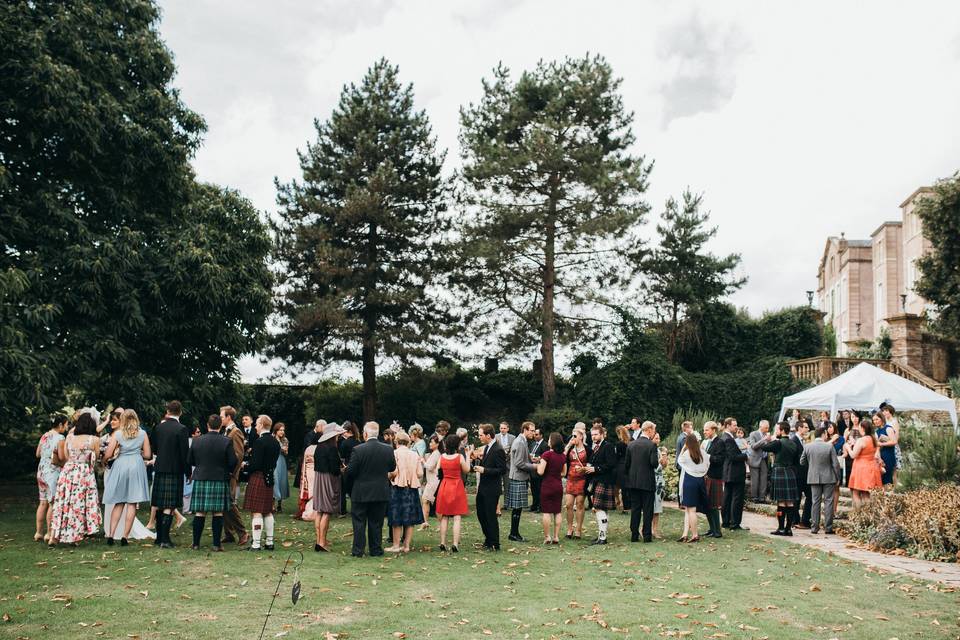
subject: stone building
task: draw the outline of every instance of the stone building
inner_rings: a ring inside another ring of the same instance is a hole
[[[886,331],[892,339],[891,359],[940,381],[946,380],[950,367],[949,347],[923,330],[923,314],[928,302],[913,290],[919,275],[916,260],[930,250],[930,241],[923,236],[922,224],[915,212],[916,203],[932,189],[928,187],[920,187],[900,204],[901,219],[883,222],[867,239],[848,239],[843,236],[827,238],[818,271],[817,301],[827,323],[833,326],[837,339],[837,356],[846,356],[855,351],[863,341],[872,341]]]

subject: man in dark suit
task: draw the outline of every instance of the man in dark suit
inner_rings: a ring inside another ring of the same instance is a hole
[[[541,430],[536,428],[534,434],[534,440],[530,448],[530,456],[532,462],[539,462],[539,459],[547,449],[547,443],[543,438]],[[542,479],[538,473],[532,473],[530,483],[532,496],[532,503],[531,512],[537,513],[541,511],[540,494]]]
[[[392,447],[378,440],[380,429],[377,422],[366,422],[364,429],[365,442],[354,448],[345,474],[352,484],[351,493],[351,511],[353,530],[353,540],[352,553],[353,557],[362,557],[369,537],[369,552],[371,556],[383,556],[383,523],[390,496],[390,485],[388,474],[396,469],[396,462]]]
[[[170,531],[174,519],[173,511],[182,505],[184,476],[190,476],[190,469],[188,465],[189,441],[189,430],[178,421],[183,410],[180,401],[174,400],[166,404],[166,413],[163,420],[150,435],[151,448],[156,458],[154,465],[154,480],[152,490],[151,505],[157,508],[157,535],[155,544],[161,548],[170,548],[174,546],[170,538]]]
[[[230,506],[231,502],[228,479],[237,465],[238,460],[231,439],[221,434],[221,419],[219,415],[210,415],[207,421],[207,433],[193,440],[188,455],[188,465],[193,468],[193,492],[191,500],[194,514],[193,525],[193,549],[198,551],[207,513],[212,513],[213,550],[222,553],[221,537],[223,526],[223,515]]]
[[[502,490],[502,479],[507,469],[506,453],[498,441],[494,439],[494,428],[492,424],[481,424],[478,429],[479,438],[483,448],[472,455],[477,462],[473,470],[480,474],[476,500],[477,517],[484,535],[484,549],[500,551],[499,525],[496,514],[496,509]]]
[[[733,530],[747,530],[741,526],[745,495],[747,451],[741,450],[736,441],[737,422],[736,418],[728,417],[723,420],[724,432],[721,438],[724,448],[724,497],[723,508],[721,512],[723,527]]]
[[[640,524],[642,516],[642,536],[645,543],[652,542],[652,521],[654,505],[654,495],[656,488],[655,470],[659,464],[659,451],[652,439],[655,432],[655,424],[646,420],[641,427],[639,436],[628,445],[625,462],[626,486],[630,493],[631,511],[630,529],[631,533],[631,542],[638,542],[640,538]]]
[[[795,468],[799,497],[793,508],[792,521],[794,528],[801,529],[809,529],[811,525],[811,515],[812,497],[811,488],[807,480],[809,469],[809,464],[806,459],[801,456],[800,463]],[[811,426],[806,420],[802,419],[795,424],[791,438],[797,445],[800,451],[804,451]],[[803,502],[803,506],[801,511],[801,498]]]

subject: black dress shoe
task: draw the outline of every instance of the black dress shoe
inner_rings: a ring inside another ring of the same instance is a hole
[[[363,554],[362,553],[358,553],[352,552],[351,555],[352,556],[356,558],[362,558],[363,556]]]
[[[524,538],[520,535],[519,534],[515,535],[512,534],[507,537],[511,541],[519,542],[523,542]]]
[[[221,546],[213,546],[211,551],[219,553],[224,552],[224,548],[221,544]]]
[[[447,550],[446,546],[444,544],[440,544],[439,547],[439,551],[444,552],[448,551]]]
[[[653,541],[652,537],[644,537],[643,540],[644,543],[652,543]]]
[[[598,539],[600,538],[596,539],[590,543],[590,546],[599,545],[606,545],[608,540],[604,539]]]
[[[273,551],[275,550],[275,546],[272,544],[266,544],[268,545],[264,545],[264,549],[268,551]]]
[[[372,557],[380,557],[384,555],[384,553],[383,551],[380,551],[376,552],[371,552],[369,555]]]
[[[458,553],[459,551],[459,549],[457,545],[453,545],[450,550],[454,553]]]
[[[825,532],[826,535],[834,535],[834,530],[830,529],[826,529]]]
[[[630,541],[633,543],[639,542],[640,540],[639,536],[632,536]]]
[[[731,530],[738,531],[749,531],[749,527],[743,527],[740,525],[734,525],[730,527]]]
[[[785,535],[783,530],[782,529],[778,529],[770,532],[770,535],[781,536]]]

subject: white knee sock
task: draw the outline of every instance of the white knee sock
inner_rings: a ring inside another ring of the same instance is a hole
[[[605,540],[607,536],[608,520],[606,511],[598,510],[595,513],[599,531],[598,538],[602,540]]]
[[[263,516],[258,514],[252,517],[252,548],[256,549],[260,548],[261,537],[264,521]]]
[[[265,544],[268,545],[273,545],[274,541],[274,529],[275,519],[272,513],[265,516],[264,519],[266,537]]]

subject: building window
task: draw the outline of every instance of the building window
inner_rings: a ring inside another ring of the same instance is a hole
[[[839,289],[840,309],[840,313],[847,311],[848,298],[847,289],[847,278],[845,275],[841,280]]]
[[[879,327],[881,321],[885,319],[886,315],[885,310],[885,306],[883,296],[883,283],[878,283],[877,288],[876,301],[875,305],[876,309],[876,318],[877,326]]]

